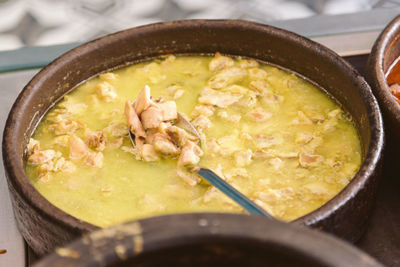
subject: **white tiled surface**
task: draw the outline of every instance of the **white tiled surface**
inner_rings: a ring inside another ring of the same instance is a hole
[[[80,0],[0,0],[0,50],[9,50],[28,45],[49,45],[89,40],[109,33],[136,26],[153,22],[183,19],[214,19],[223,18],[252,20],[262,22],[302,18],[320,14],[338,14],[351,13],[370,10],[376,7],[387,8],[400,5],[400,0],[269,0]]]
[[[25,251],[23,239],[17,229],[15,223],[4,172],[3,166],[1,163],[0,170],[0,249],[6,249],[8,253],[0,254],[0,267],[21,267],[25,266]],[[4,129],[4,125],[9,111],[18,94],[26,84],[37,71],[38,70],[30,70],[28,71],[24,71],[0,74],[0,129]],[[2,156],[0,152],[0,158],[2,162]]]

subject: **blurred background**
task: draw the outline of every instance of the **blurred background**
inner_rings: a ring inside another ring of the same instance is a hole
[[[368,12],[378,9],[391,9],[400,7],[400,0],[300,0],[296,1],[270,0],[119,0],[0,0],[0,50],[11,50],[26,46],[43,46],[90,40],[105,34],[140,25],[154,22],[181,19],[216,19],[220,18],[243,19],[267,23],[321,16],[330,16],[344,14],[359,14],[355,17],[359,19],[363,18],[362,12]],[[331,30],[338,26],[343,31],[347,26],[342,24],[349,23],[348,27],[352,28],[351,19],[344,21],[339,20],[331,22]],[[303,33],[308,25],[303,25]]]

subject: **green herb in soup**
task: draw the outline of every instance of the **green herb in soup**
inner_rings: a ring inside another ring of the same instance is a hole
[[[64,97],[40,122],[28,145],[26,172],[32,183],[50,202],[73,216],[93,224],[103,227],[134,219],[163,214],[189,212],[244,212],[240,207],[212,186],[190,171],[188,167],[201,166],[211,169],[278,219],[286,221],[293,220],[314,210],[328,201],[346,186],[360,167],[361,161],[360,143],[354,126],[349,118],[332,99],[306,80],[278,68],[246,59],[233,59],[216,53],[215,57],[186,56],[176,57],[171,55],[163,59],[142,63],[101,75],[86,82]],[[199,139],[175,125],[176,112],[186,115],[201,134]],[[135,133],[136,146],[132,146],[128,133],[128,127]]]

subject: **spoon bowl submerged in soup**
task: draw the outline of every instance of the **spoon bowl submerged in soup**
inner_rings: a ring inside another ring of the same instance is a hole
[[[160,99],[164,102],[175,102],[178,111],[186,115],[201,134],[201,146],[202,154],[197,165],[211,169],[278,219],[290,221],[309,213],[324,204],[344,188],[357,172],[361,164],[361,150],[357,132],[350,118],[336,103],[333,99],[311,83],[292,73],[247,59],[225,57],[217,53],[215,57],[195,56],[171,56],[130,66],[113,72],[103,74],[86,82],[64,97],[56,106],[51,109],[39,124],[28,146],[26,172],[34,186],[53,204],[72,215],[87,222],[103,227],[134,219],[169,213],[214,211],[221,212],[244,212],[240,207],[212,186],[186,170],[186,166],[177,166],[180,154],[167,156],[155,149],[153,143],[149,142],[146,151],[133,147],[128,136],[128,124],[124,115],[125,102],[135,100],[142,89],[149,86],[153,99]],[[175,125],[166,120],[155,126],[159,132]],[[177,151],[182,151],[184,146],[176,145]],[[146,153],[150,149],[152,153],[150,158]]]

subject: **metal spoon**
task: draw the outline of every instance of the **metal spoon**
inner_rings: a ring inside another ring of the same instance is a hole
[[[194,168],[191,170],[198,173],[202,177],[238,204],[248,212],[253,215],[260,215],[268,217],[273,219],[273,216],[271,215],[233,187],[209,169],[203,168]],[[175,125],[189,132],[198,137],[200,143],[200,135],[196,128],[194,127],[186,116],[178,112],[178,117]],[[135,136],[130,130],[129,132],[131,141],[134,147],[135,145]]]

